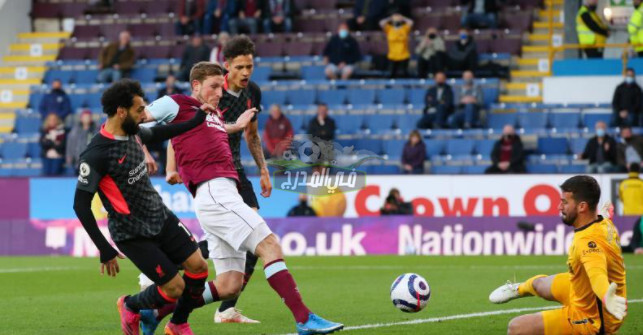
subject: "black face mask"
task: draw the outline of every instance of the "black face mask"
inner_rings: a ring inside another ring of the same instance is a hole
[[[591,6],[587,6],[589,10],[594,11],[597,9],[597,5],[589,5]]]
[[[404,22],[402,21],[394,21],[393,24],[394,27],[398,27],[402,26]]]
[[[122,128],[125,133],[129,135],[136,135],[139,129],[138,124],[129,114],[125,119],[122,124]]]
[[[432,33],[428,35],[428,38],[431,39],[435,39],[437,36],[437,34],[434,34]]]
[[[624,143],[630,143],[631,142],[631,138],[624,138],[622,139],[626,142]]]

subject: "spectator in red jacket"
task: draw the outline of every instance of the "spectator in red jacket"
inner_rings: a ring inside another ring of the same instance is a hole
[[[62,121],[58,115],[54,113],[50,113],[45,120],[41,133],[40,143],[42,148],[43,168],[44,175],[51,176],[61,175],[64,161],[66,138],[66,131]]]
[[[272,105],[270,109],[270,116],[265,125],[264,138],[265,148],[267,152],[266,156],[273,157],[280,157],[286,149],[290,146],[294,134],[292,125],[286,116],[281,111],[280,107],[277,105]]]
[[[178,2],[177,15],[179,19],[176,24],[176,35],[191,35],[200,32],[203,19],[206,7],[206,3],[205,0],[180,0]]]

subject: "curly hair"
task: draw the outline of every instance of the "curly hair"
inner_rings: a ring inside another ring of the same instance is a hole
[[[225,60],[229,62],[238,56],[251,55],[255,55],[255,46],[248,36],[240,35],[234,37],[228,41],[225,45],[223,49],[223,53]]]
[[[133,101],[135,96],[145,97],[144,92],[139,82],[131,79],[123,79],[114,83],[104,92],[101,98],[101,103],[103,107],[103,112],[110,117],[115,115],[118,107],[122,107],[128,109],[133,105]]]

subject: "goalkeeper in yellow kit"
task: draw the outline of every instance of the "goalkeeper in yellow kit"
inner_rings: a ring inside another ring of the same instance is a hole
[[[508,326],[508,334],[542,334],[546,335],[589,334],[616,334],[623,321],[627,311],[626,290],[626,276],[618,233],[611,220],[597,214],[597,206],[601,193],[599,185],[593,177],[580,175],[570,178],[561,185],[562,196],[559,208],[563,222],[575,228],[574,238],[570,247],[567,263],[569,272],[552,275],[537,275],[522,283],[508,283],[493,291],[489,298],[492,303],[504,303],[517,298],[532,296],[537,296],[549,301],[557,301],[562,304],[562,308],[519,316],[511,320]]]

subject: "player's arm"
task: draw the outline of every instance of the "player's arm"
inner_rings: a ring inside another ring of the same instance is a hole
[[[608,312],[621,321],[626,314],[626,299],[616,295],[617,283],[609,283],[607,272],[607,261],[603,246],[596,242],[596,240],[586,239],[580,239],[579,244],[580,248],[577,251],[584,268],[587,274],[592,289],[596,296],[600,298],[605,306]]]
[[[156,126],[148,128],[144,127],[139,127],[139,131],[138,134],[144,144],[148,143],[164,141],[189,131],[204,122],[207,113],[203,109],[198,109],[193,118],[185,122]]]
[[[258,121],[256,120],[248,125],[244,133],[247,144],[257,166],[260,170],[260,183],[262,190],[261,195],[265,197],[269,197],[271,193],[272,187],[270,179],[270,175],[266,164],[258,128]]]
[[[166,182],[172,185],[182,183],[182,179],[178,173],[178,170],[176,166],[175,153],[171,141],[167,145],[166,166]]]
[[[255,119],[255,116],[258,111],[257,108],[250,108],[240,115],[234,124],[225,124],[225,129],[228,134],[236,133],[245,129],[251,121]]]

